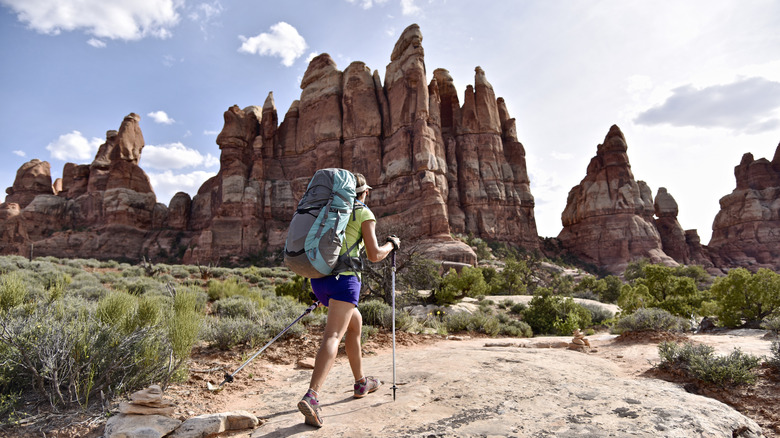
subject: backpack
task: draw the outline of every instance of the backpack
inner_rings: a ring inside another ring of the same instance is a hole
[[[351,245],[343,256],[339,255],[346,237],[346,227],[355,206],[356,178],[350,171],[335,168],[317,170],[308,185],[305,193],[299,202],[290,224],[284,250],[284,262],[296,274],[309,278],[319,278],[347,271],[358,271],[362,269],[362,260],[358,257],[350,257],[350,253],[362,239]]]

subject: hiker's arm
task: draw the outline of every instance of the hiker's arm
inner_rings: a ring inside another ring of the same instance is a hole
[[[377,241],[375,231],[376,225],[376,221],[372,220],[367,220],[362,222],[361,226],[363,239],[367,257],[370,262],[379,262],[388,256],[394,248],[392,243],[387,242],[380,246]]]

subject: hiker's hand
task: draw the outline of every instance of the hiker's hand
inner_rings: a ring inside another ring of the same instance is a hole
[[[400,246],[400,239],[395,235],[391,235],[387,237],[386,241],[391,243],[393,246],[394,250],[399,250]]]

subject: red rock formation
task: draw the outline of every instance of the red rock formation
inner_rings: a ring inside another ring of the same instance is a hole
[[[293,103],[279,126],[272,94],[267,97],[261,113],[256,107],[230,109],[225,114],[225,125],[217,140],[222,152],[220,174],[203,185],[192,201],[191,218],[188,225],[195,235],[184,261],[200,262],[282,248],[292,211],[316,168],[341,166],[364,174],[374,188],[368,203],[379,218],[380,232],[395,231],[424,243],[429,256],[437,259],[475,263],[473,250],[450,237],[451,232],[470,233],[479,237],[512,242],[534,250],[538,244],[523,147],[517,140],[514,126],[501,99],[497,99],[482,70],[477,68],[474,87],[467,89],[467,103],[461,111],[449,74],[439,69],[427,86],[421,32],[415,24],[406,29],[395,46],[382,85],[378,75],[361,62],[353,62],[342,73],[327,53],[313,59],[303,77],[301,98]],[[444,81],[445,91],[442,95],[438,84]],[[464,123],[460,114],[469,113]]]
[[[653,222],[654,205],[649,187],[642,181],[636,181],[631,171],[627,153],[627,145],[623,134],[617,126],[613,124],[602,145],[598,145],[597,153],[588,166],[586,177],[569,192],[566,208],[562,214],[563,229],[558,238],[565,249],[585,261],[596,265],[612,273],[621,273],[630,261],[644,257],[654,263],[677,264],[673,259],[664,253],[661,238]]]
[[[686,241],[686,234],[677,219],[678,211],[678,206],[675,200],[668,192],[666,188],[660,187],[656,195],[654,203],[654,211],[656,216],[655,225],[661,238],[663,251],[680,264],[690,264],[691,258],[690,250]]]
[[[48,162],[34,159],[21,166],[18,170],[13,186],[6,189],[7,196],[5,202],[18,204],[20,208],[26,207],[37,196],[43,194],[54,194],[52,183],[50,165]]]
[[[721,198],[720,203],[721,208],[714,221],[712,238],[708,246],[715,253],[729,266],[741,266],[753,269],[764,267],[780,271],[780,145],[778,145],[772,162],[764,158],[754,160],[753,155],[749,153],[744,154],[740,164],[735,167],[736,187],[732,193]]]
[[[517,139],[514,121],[478,66],[474,86],[468,86],[462,109],[447,70],[437,69],[431,82],[427,84],[421,31],[415,24],[405,29],[394,48],[382,84],[377,71],[372,72],[363,62],[353,62],[342,73],[327,53],[313,58],[301,81],[301,98],[293,103],[279,125],[272,93],[261,107],[230,107],[224,114],[224,126],[216,141],[221,149],[219,174],[204,183],[193,198],[178,192],[168,208],[156,202],[147,177],[137,165],[143,145],[138,115],[129,114],[118,131],[110,131],[91,165],[66,164],[57,197],[48,182],[49,197],[35,197],[31,209],[5,208],[6,221],[21,217],[22,222],[0,242],[3,252],[12,252],[10,242],[34,240],[37,252],[62,256],[139,258],[143,254],[183,255],[181,262],[200,263],[237,259],[283,248],[290,217],[312,174],[322,167],[341,167],[365,174],[373,189],[368,202],[379,219],[379,234],[394,232],[416,242],[431,258],[474,264],[477,258],[471,248],[450,236],[453,232],[512,243],[536,250],[538,241],[523,147]]]
[[[99,149],[91,166],[68,163],[64,166],[61,187],[56,196],[51,188],[49,164],[38,162],[33,166],[22,166],[14,183],[13,193],[0,208],[0,219],[6,232],[0,236],[0,253],[29,254],[30,248],[34,246],[34,255],[49,255],[67,257],[125,258],[140,259],[148,245],[146,241],[164,227],[167,209],[163,204],[158,205],[148,177],[137,164],[144,144],[139,124],[140,117],[131,113],[123,121],[118,131],[108,131],[106,141]],[[31,199],[23,198],[35,190],[40,192]],[[7,202],[21,200],[21,204]],[[30,183],[32,174],[36,182]]]

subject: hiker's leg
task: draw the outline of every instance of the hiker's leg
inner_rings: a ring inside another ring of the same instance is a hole
[[[315,365],[310,384],[310,388],[316,391],[319,391],[335,361],[340,341],[346,331],[353,313],[356,308],[354,304],[333,299],[330,299],[326,325],[321,345],[315,360]]]
[[[346,333],[345,343],[345,347],[351,369],[356,381],[363,377],[361,344],[362,316],[358,309],[355,308],[350,319]]]

